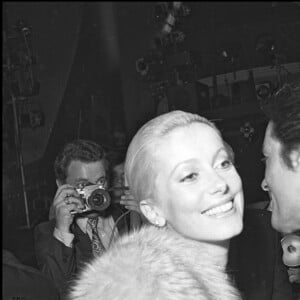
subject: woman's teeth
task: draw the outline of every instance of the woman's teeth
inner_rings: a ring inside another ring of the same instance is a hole
[[[217,207],[211,209],[205,212],[204,215],[209,215],[207,216],[215,215],[217,214],[226,212],[231,210],[233,206],[233,201],[230,201],[226,203]]]

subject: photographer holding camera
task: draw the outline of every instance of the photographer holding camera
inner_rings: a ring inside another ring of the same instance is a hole
[[[65,145],[62,151],[56,158],[54,165],[54,169],[58,188],[54,198],[52,207],[53,217],[48,221],[37,225],[35,229],[35,249],[38,265],[42,272],[52,279],[59,290],[63,299],[67,292],[68,286],[82,265],[94,257],[102,254],[107,250],[111,242],[118,238],[120,234],[128,231],[124,225],[124,218],[117,223],[117,228],[115,221],[120,216],[120,211],[113,209],[108,191],[108,162],[105,157],[104,149],[99,145],[91,141],[83,140],[76,140]]]

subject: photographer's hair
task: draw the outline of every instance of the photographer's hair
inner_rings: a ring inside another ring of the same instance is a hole
[[[108,162],[105,155],[105,151],[103,147],[92,141],[79,139],[68,143],[64,146],[62,150],[57,156],[54,163],[54,170],[56,179],[61,183],[65,183],[67,176],[67,170],[69,166],[72,161],[78,161],[86,163],[94,162],[99,161],[103,161],[106,171],[108,171]]]
[[[285,84],[271,99],[270,103],[264,109],[265,113],[269,118],[272,125],[272,136],[280,142],[281,146],[281,156],[283,161],[289,169],[293,169],[290,157],[290,155],[293,150],[298,150],[299,152],[300,146],[300,80],[299,80],[290,84]]]
[[[195,114],[194,114],[178,110],[163,114],[149,121],[140,128],[133,138],[128,148],[125,163],[125,179],[130,188],[130,190],[135,199],[139,199],[139,201],[149,198],[155,199],[155,194],[154,184],[157,175],[158,163],[156,154],[159,144],[163,140],[166,135],[176,128],[181,127],[186,127],[194,123],[203,123],[213,128],[221,137],[221,133],[213,123],[205,118]],[[233,161],[233,152],[230,146],[224,142],[224,145],[228,151],[230,157]]]

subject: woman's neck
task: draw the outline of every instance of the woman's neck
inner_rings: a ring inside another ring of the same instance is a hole
[[[207,242],[207,243],[209,246],[211,253],[213,253],[215,258],[215,264],[221,268],[224,269],[226,269],[227,264],[228,260],[228,255],[230,240],[224,240],[226,241],[211,242]]]
[[[226,240],[220,241],[201,241],[201,243],[205,245],[205,248],[211,253],[213,258],[214,258],[214,264],[221,268],[225,270],[227,265],[228,259],[229,247],[230,243],[230,239]],[[185,236],[179,233],[170,226],[170,224],[167,224],[167,228],[173,232],[174,233],[182,237],[183,237]],[[199,241],[190,239],[189,237],[185,237],[188,240],[193,243],[199,243]]]

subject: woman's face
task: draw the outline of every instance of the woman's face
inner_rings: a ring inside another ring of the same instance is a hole
[[[194,123],[186,127],[176,128],[167,135],[158,147],[158,153],[159,169],[157,179],[155,183],[156,188],[157,202],[160,210],[170,227],[187,237],[197,240],[212,241],[220,241],[228,239],[240,233],[243,227],[243,209],[244,203],[241,179],[232,163],[221,138],[214,129],[203,123]]]

